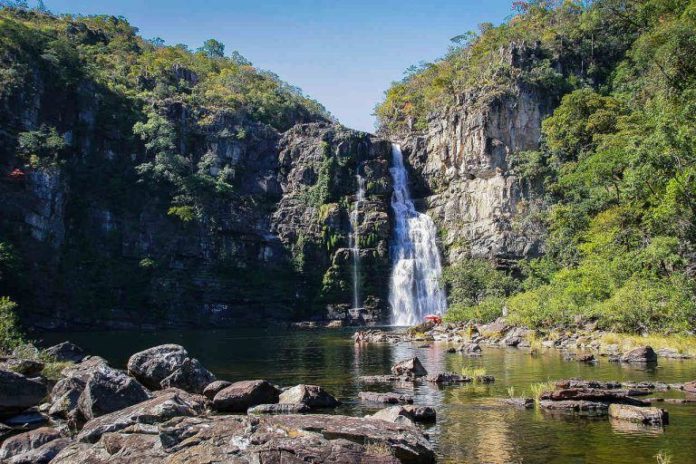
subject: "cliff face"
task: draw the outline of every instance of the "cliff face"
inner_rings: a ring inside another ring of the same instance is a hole
[[[112,139],[86,123],[104,114],[103,96],[86,82],[79,86],[79,93],[94,92],[85,102],[61,114],[59,123],[49,109],[60,95],[34,89],[18,98],[36,102],[10,117],[24,131],[38,130],[47,120],[57,124],[63,140],[71,140],[69,158],[48,165],[26,166],[8,149],[0,161],[3,179],[0,183],[0,234],[16,248],[21,270],[7,283],[21,306],[23,319],[35,327],[118,327],[182,325],[228,325],[265,319],[286,320],[297,318],[340,319],[352,323],[374,322],[384,317],[388,272],[389,206],[388,142],[326,122],[299,124],[282,134],[268,125],[246,121],[223,111],[208,114],[205,127],[193,109],[181,103],[170,103],[162,113],[177,127],[177,145],[205,175],[216,176],[224,170],[234,192],[223,194],[212,192],[200,198],[201,214],[193,220],[170,214],[170,187],[143,178],[136,169],[148,159],[142,146],[114,133]],[[352,299],[352,256],[347,247],[351,227],[349,217],[357,187],[356,174],[364,175],[368,186],[367,199],[360,208],[361,254],[364,310],[348,312]],[[25,176],[14,179],[9,174],[19,167]]]
[[[442,239],[447,260],[453,262],[463,256],[493,258],[502,264],[510,260],[539,255],[541,245],[539,231],[523,225],[521,220],[529,203],[531,191],[520,181],[511,169],[511,158],[516,152],[538,149],[542,120],[552,111],[552,100],[531,89],[519,87],[513,91],[503,95],[489,96],[482,91],[474,92],[459,97],[455,106],[430,115],[427,130],[423,133],[405,133],[397,136],[413,170],[414,196],[422,199],[423,206],[443,232]]]

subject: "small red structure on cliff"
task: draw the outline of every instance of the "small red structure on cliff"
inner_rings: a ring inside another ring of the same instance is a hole
[[[25,172],[18,168],[15,168],[9,175],[8,173],[8,177],[10,180],[19,182],[24,180],[26,175]]]

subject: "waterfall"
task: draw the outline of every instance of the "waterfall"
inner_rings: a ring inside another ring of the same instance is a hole
[[[358,188],[355,201],[350,216],[351,233],[349,243],[353,259],[352,267],[353,279],[353,308],[359,308],[361,304],[360,297],[360,253],[359,230],[359,210],[361,203],[365,198],[365,183],[363,177],[358,174],[356,176]]]
[[[425,315],[430,314],[442,315],[446,310],[446,301],[444,290],[440,288],[441,264],[436,239],[437,233],[435,225],[429,216],[418,212],[410,198],[407,172],[404,165],[402,152],[398,145],[392,144],[392,166],[390,170],[394,185],[391,205],[395,215],[395,231],[391,252],[393,264],[391,278],[389,299],[392,310],[392,324],[400,326],[416,324],[422,322]]]

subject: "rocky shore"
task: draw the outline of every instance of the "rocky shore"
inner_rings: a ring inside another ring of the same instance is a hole
[[[170,344],[157,346],[131,355],[125,371],[114,368],[103,358],[85,355],[79,347],[66,342],[38,353],[65,365],[55,380],[48,380],[42,361],[32,361],[17,354],[5,357],[0,365],[0,463],[92,463],[175,462],[198,463],[221,462],[248,463],[323,462],[396,464],[400,463],[427,464],[435,462],[434,448],[416,422],[433,422],[437,416],[434,409],[410,404],[387,407],[366,418],[329,414],[341,402],[319,385],[297,385],[284,388],[261,379],[232,382],[219,380],[182,346]],[[411,379],[428,374],[416,358],[394,366],[395,377]],[[385,404],[414,403],[412,399],[363,391],[359,399]]]

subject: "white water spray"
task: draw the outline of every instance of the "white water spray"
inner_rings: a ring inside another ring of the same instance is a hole
[[[422,322],[425,315],[430,314],[442,315],[446,310],[446,299],[445,294],[439,283],[442,269],[436,240],[437,230],[430,216],[418,212],[410,198],[407,172],[404,165],[402,152],[398,145],[392,144],[392,162],[393,166],[390,170],[394,185],[394,189],[391,204],[394,211],[396,224],[392,252],[393,267],[391,276],[389,301],[392,309],[392,324],[399,326],[412,325]]]
[[[349,243],[353,259],[352,267],[353,275],[353,308],[359,308],[361,304],[360,293],[360,254],[359,231],[359,217],[360,207],[365,198],[365,183],[363,178],[358,174],[356,176],[358,187],[354,204],[350,216],[351,231]]]

